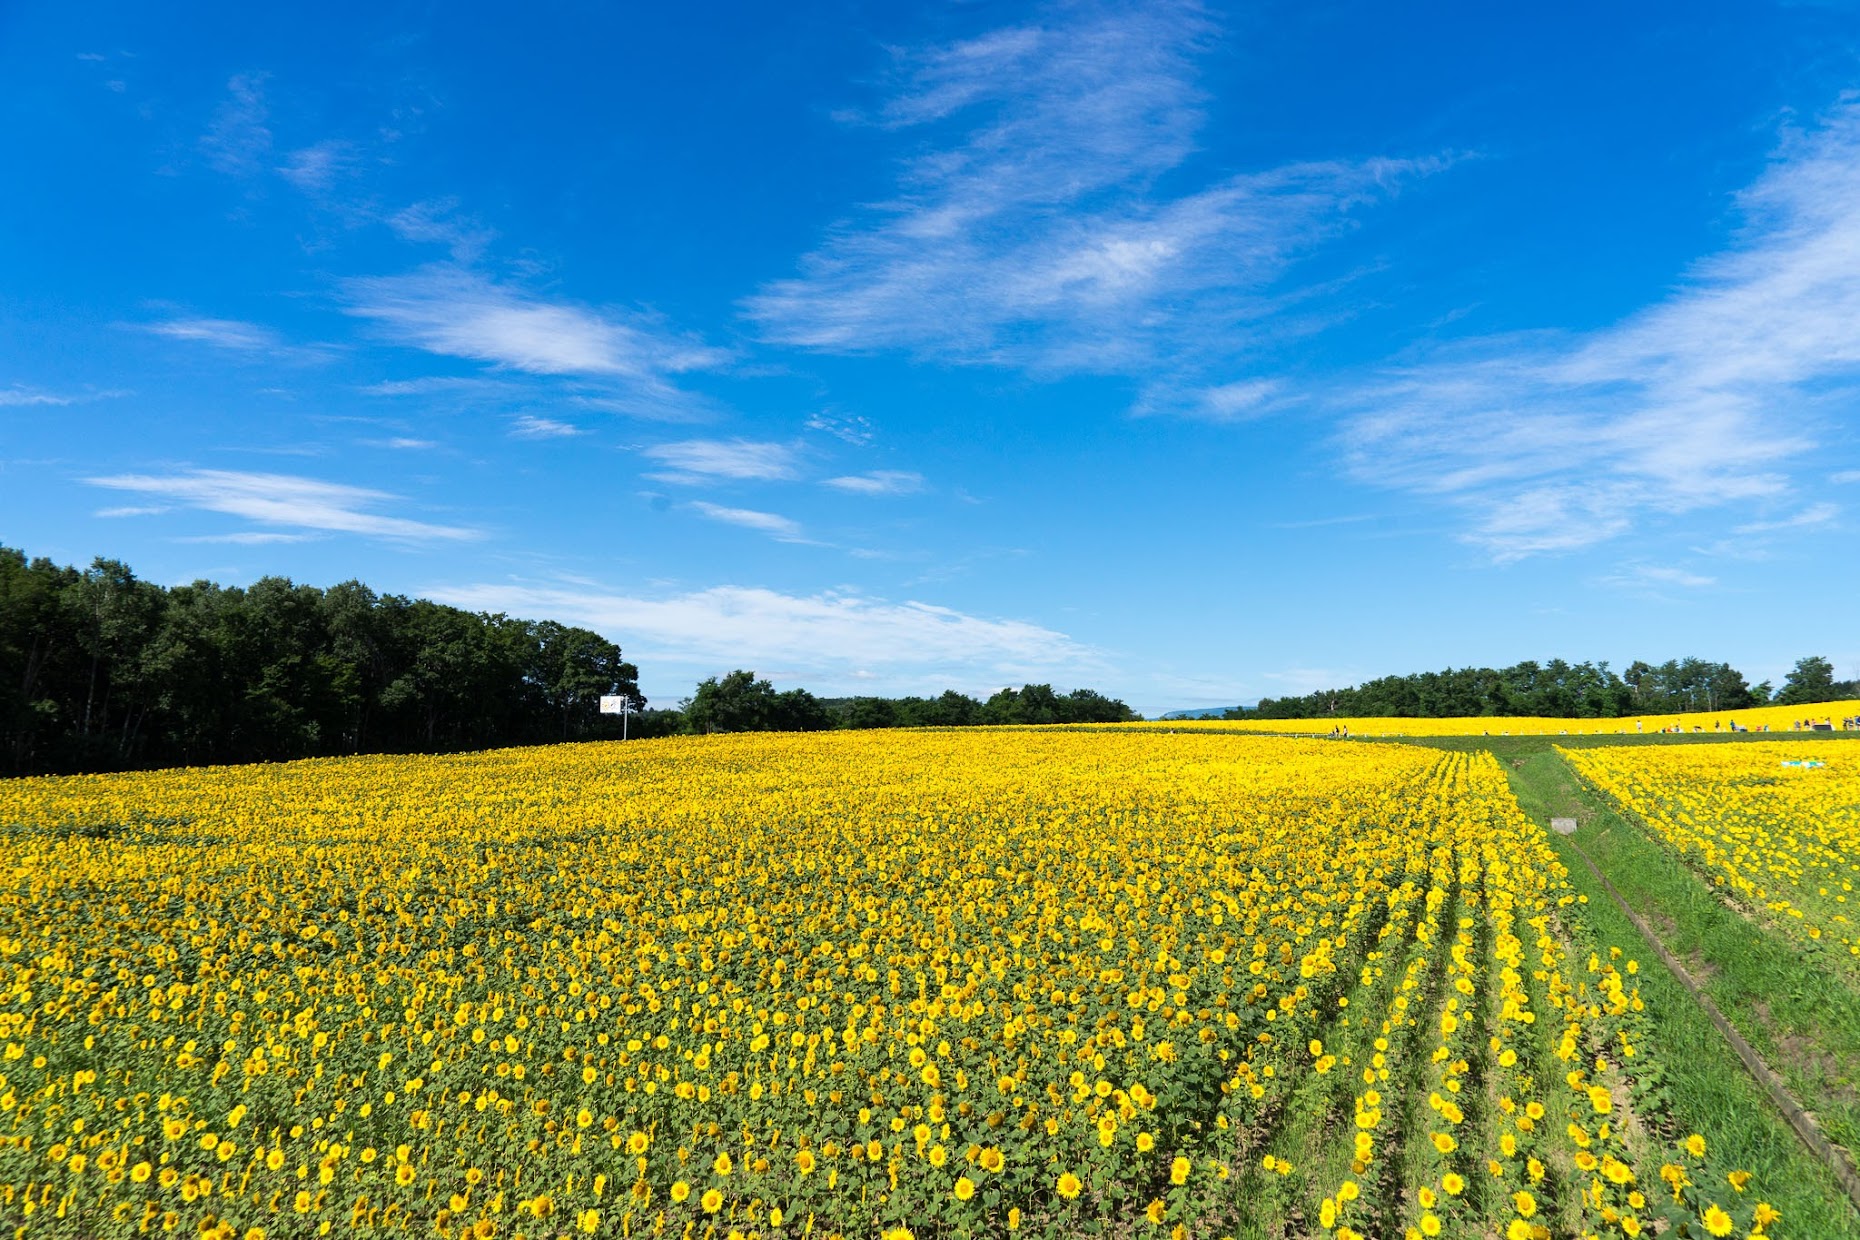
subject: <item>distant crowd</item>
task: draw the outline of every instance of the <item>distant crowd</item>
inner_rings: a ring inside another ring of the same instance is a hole
[[[1860,716],[1843,717],[1837,726],[1830,715],[1819,720],[1809,719],[1792,720],[1788,731],[1839,731],[1860,730]],[[1713,732],[1728,731],[1738,733],[1752,732],[1752,728],[1741,724],[1733,719],[1728,722],[1714,721],[1712,728]],[[1682,733],[1687,730],[1682,725],[1676,724],[1659,730],[1668,733]],[[1770,732],[1769,724],[1761,724],[1753,731],[1760,732]],[[1691,732],[1704,732],[1704,725],[1693,725]],[[1642,730],[1642,722],[1636,721],[1636,731]]]

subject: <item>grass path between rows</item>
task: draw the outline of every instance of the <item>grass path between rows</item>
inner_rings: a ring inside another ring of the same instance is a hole
[[[1546,827],[1551,816],[1575,817],[1581,846],[1728,1018],[1820,1121],[1830,1140],[1853,1150],[1860,1135],[1860,1101],[1853,1080],[1860,1067],[1860,995],[1730,908],[1695,874],[1584,785],[1561,757],[1548,748],[1503,759],[1514,793],[1527,814]],[[1668,1078],[1672,1119],[1690,1131],[1710,1132],[1725,1160],[1752,1171],[1764,1197],[1784,1213],[1775,1235],[1811,1237],[1860,1233],[1860,1218],[1828,1169],[1795,1135],[1699,1005],[1652,951],[1632,951],[1641,936],[1596,880],[1568,838],[1550,835],[1578,890],[1587,896],[1586,915],[1605,941],[1621,945],[1640,960],[1640,988],[1653,1016]]]

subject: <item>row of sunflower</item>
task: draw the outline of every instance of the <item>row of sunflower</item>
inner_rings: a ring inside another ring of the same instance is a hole
[[[1587,1090],[1639,1001],[1610,967],[1576,974],[1586,934],[1564,873],[1489,758],[1270,739],[1019,731],[730,737],[0,783],[0,1220],[47,1234],[679,1236],[1071,1234],[1100,1222],[1185,1236],[1291,1223],[1257,1216],[1261,1176],[1290,1213],[1344,1237],[1398,1219],[1420,1231],[1609,1221],[1580,1171],[1583,1144],[1538,1114],[1579,1087],[1540,1073],[1573,1036]],[[1319,1118],[1347,1132],[1347,1181],[1270,1152],[1305,1084],[1361,1074],[1353,1110]],[[1405,1153],[1427,1140],[1443,1160],[1425,1183]]]
[[[1398,1232],[1412,1238],[1496,1231],[1512,1240],[1562,1235],[1642,1234],[1660,1226],[1675,1235],[1761,1235],[1780,1215],[1747,1194],[1749,1174],[1717,1168],[1698,1133],[1679,1140],[1671,1125],[1638,1083],[1650,1074],[1644,1007],[1631,982],[1638,965],[1614,947],[1598,953],[1560,862],[1507,797],[1483,800],[1499,852],[1459,854],[1457,872],[1434,886],[1401,989],[1391,1002],[1354,1104],[1356,1133],[1348,1174],[1320,1204],[1318,1222],[1342,1240]],[[1661,1186],[1643,1193],[1635,1168],[1658,1163]],[[1561,1024],[1549,1044],[1537,1026],[1539,1012],[1551,1012]],[[1444,955],[1430,941],[1443,923],[1456,926]],[[1516,935],[1521,910],[1534,940],[1534,960]],[[1423,1174],[1407,1176],[1395,1156],[1405,1144],[1420,1153],[1404,1162]],[[1495,772],[1488,757],[1446,776]],[[1461,804],[1479,803],[1473,787],[1461,788]],[[1572,954],[1588,963],[1580,975],[1568,963]],[[1410,1052],[1423,1044],[1431,1051],[1423,1061]]]
[[[1854,890],[1860,879],[1860,746],[1844,741],[1561,751],[1583,777],[1644,823],[1709,881],[1834,968],[1850,974],[1860,970],[1860,898]]]

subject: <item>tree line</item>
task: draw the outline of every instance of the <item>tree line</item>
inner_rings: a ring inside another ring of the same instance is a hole
[[[170,588],[138,579],[124,563],[100,558],[82,571],[0,546],[0,769],[13,773],[67,772],[266,760],[364,752],[434,752],[620,735],[620,719],[598,714],[599,696],[621,693],[643,708],[635,669],[615,644],[584,628],[467,611],[422,599],[379,594],[356,580],[323,589],[269,576],[241,589],[202,581]]]
[[[1126,722],[1141,718],[1124,703],[1087,688],[1061,693],[1048,684],[1028,684],[1019,689],[1004,688],[984,700],[951,690],[936,697],[877,697],[822,698],[800,688],[777,692],[770,681],[739,669],[725,676],[701,681],[693,697],[682,703],[676,729],[691,733],[754,731],[806,731],[903,727],[959,727],[993,725]]]
[[[1766,681],[1752,686],[1743,674],[1726,663],[1690,657],[1653,664],[1637,660],[1618,674],[1605,662],[1526,661],[1501,669],[1471,667],[1383,677],[1352,687],[1278,698],[1262,698],[1254,708],[1235,708],[1224,713],[1226,718],[1407,717],[1523,716],[1577,718],[1608,718],[1688,712],[1730,711],[1768,704],[1802,705],[1860,697],[1860,681],[1836,681],[1834,665],[1823,656],[1799,659],[1779,690]]]
[[[598,713],[601,695],[624,695],[635,709],[626,729],[631,737],[742,731],[1123,721],[1139,717],[1124,704],[1085,688],[1061,694],[1046,684],[1003,690],[984,701],[953,691],[934,698],[820,698],[801,688],[779,692],[747,670],[703,681],[678,710],[648,709],[635,668],[614,643],[585,628],[483,613],[376,591],[355,580],[324,589],[269,576],[241,588],[201,581],[169,588],[140,579],[122,562],[101,558],[80,571],[0,545],[0,774],[60,773],[272,760],[369,752],[439,752],[621,736],[622,720]]]

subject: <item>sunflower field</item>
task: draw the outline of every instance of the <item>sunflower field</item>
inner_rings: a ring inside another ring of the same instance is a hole
[[[849,1236],[1562,1236],[1784,1234],[1748,1173],[1715,1162],[1710,1134],[1676,1130],[1661,1110],[1660,1055],[1628,955],[1595,937],[1561,864],[1489,755],[1197,733],[977,731],[728,737],[0,782],[0,1225],[23,1236]]]
[[[1265,734],[1326,735],[1341,727],[1353,735],[1394,737],[1607,735],[1650,736],[1666,732],[1685,733],[1776,732],[1807,731],[1819,724],[1837,728],[1839,721],[1860,715],[1860,699],[1803,705],[1768,705],[1738,709],[1641,716],[1569,718],[1522,716],[1466,716],[1437,718],[1397,716],[1361,717],[1330,716],[1304,719],[1192,719],[1168,721],[1168,727],[1183,730],[1238,731]],[[1157,726],[1151,723],[1118,725],[1132,728]]]
[[[1607,748],[1562,751],[1580,775],[1653,830],[1656,836],[1734,900],[1795,940],[1802,949],[1849,975],[1860,973],[1860,810],[1860,746],[1832,741],[1728,746]]]

